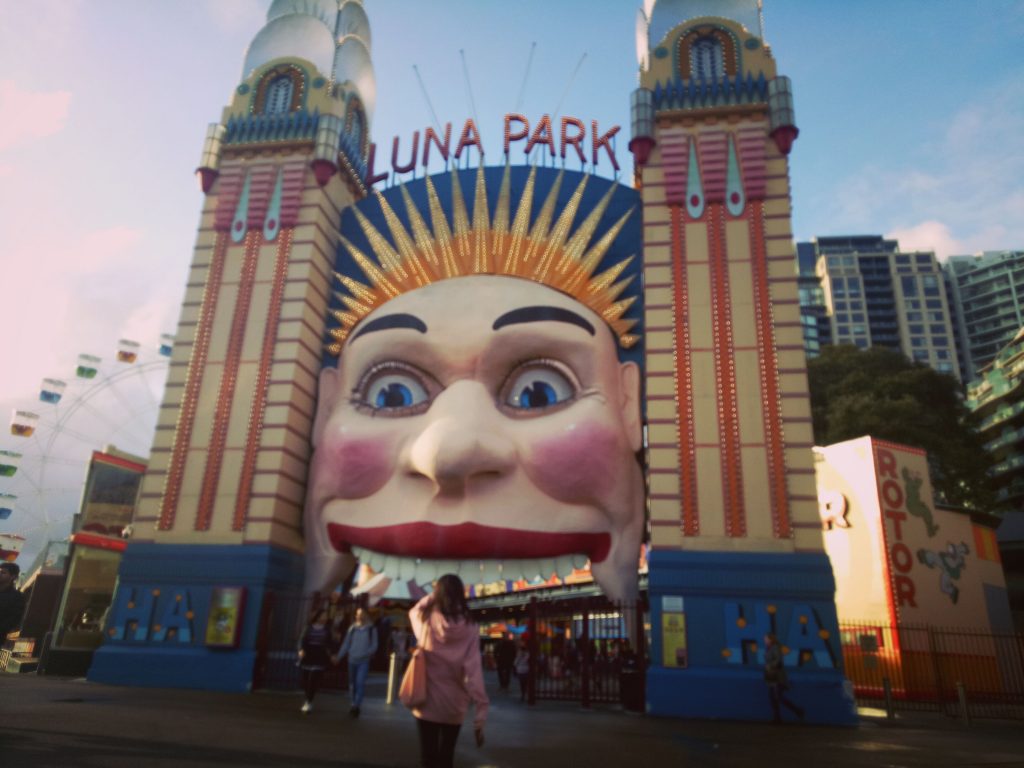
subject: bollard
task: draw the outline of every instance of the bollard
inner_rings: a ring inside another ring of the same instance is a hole
[[[966,689],[963,683],[958,681],[956,687],[960,708],[962,718],[966,727],[970,727],[970,720],[967,695]]]
[[[887,719],[894,719],[895,716],[892,695],[891,680],[886,676],[882,679],[884,695],[886,715]]]
[[[393,701],[394,693],[396,663],[396,653],[392,652],[389,658],[389,665],[387,689],[386,704],[390,705]]]

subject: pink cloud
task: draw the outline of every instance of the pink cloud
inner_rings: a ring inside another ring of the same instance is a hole
[[[38,92],[21,89],[13,80],[0,80],[0,113],[5,117],[0,123],[0,151],[6,150],[23,143],[60,132],[66,124],[71,100],[71,93],[67,91]]]
[[[939,260],[943,261],[952,255],[963,254],[967,252],[963,243],[956,238],[946,224],[935,220],[928,220],[907,228],[896,229],[886,234],[886,238],[898,240],[901,251],[934,251]]]

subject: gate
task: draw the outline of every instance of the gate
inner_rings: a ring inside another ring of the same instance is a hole
[[[644,601],[617,604],[596,595],[548,599],[531,597],[528,604],[514,606],[473,608],[474,619],[483,627],[497,625],[516,635],[529,652],[530,670],[527,680],[527,697],[530,705],[539,700],[576,701],[586,708],[596,703],[615,703],[635,712],[645,710],[645,674],[647,663],[647,607]]]
[[[964,629],[842,622],[840,626],[846,675],[852,682],[859,703],[892,709],[939,711],[951,716],[972,717],[1024,718],[1024,635],[990,633]]]
[[[261,688],[283,690],[296,690],[302,688],[302,677],[297,653],[300,639],[313,610],[321,605],[321,598],[296,592],[286,593],[268,593],[265,597],[260,618],[260,627],[257,643],[257,658],[253,678],[253,689]],[[343,663],[326,670],[321,681],[321,689],[347,689],[347,664]],[[338,632],[343,632],[347,627],[347,616],[340,607],[336,615],[330,617]]]

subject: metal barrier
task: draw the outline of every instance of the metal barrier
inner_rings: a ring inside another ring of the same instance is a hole
[[[851,680],[859,703],[899,710],[932,710],[969,721],[971,717],[1024,718],[1024,634],[995,634],[965,629],[904,625],[895,626],[873,623],[841,622],[840,627],[846,676]]]
[[[615,604],[600,596],[545,600],[534,597],[525,604],[473,611],[475,619],[483,626],[499,621],[516,629],[519,642],[525,644],[530,657],[530,670],[527,680],[527,700],[532,704],[539,700],[578,701],[584,708],[596,703],[621,703],[625,708],[640,711],[644,710],[647,636],[646,629],[646,607],[645,603]]]

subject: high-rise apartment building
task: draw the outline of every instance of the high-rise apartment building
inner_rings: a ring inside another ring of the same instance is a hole
[[[929,251],[901,252],[897,242],[877,235],[818,237],[812,243],[816,257],[816,273],[822,289],[829,321],[829,342],[835,344],[851,344],[861,348],[884,346],[899,350],[911,360],[924,363],[941,372],[960,377],[950,302],[944,290],[943,273],[934,253]]]
[[[986,366],[978,371],[979,378],[972,382],[968,390],[968,405],[981,420],[979,428],[986,441],[986,449],[992,454],[994,463],[991,472],[999,506],[1004,511],[1019,510],[1024,502],[1024,330],[1020,330],[997,354]]]
[[[821,346],[831,343],[830,320],[820,280],[816,273],[816,264],[817,256],[814,242],[797,243],[798,281],[798,291],[800,307],[801,326],[803,333],[805,352],[809,359],[819,356]]]
[[[1024,323],[1024,250],[1003,250],[951,257],[944,266],[953,307],[963,381],[971,381],[981,375],[982,371],[1015,336]]]

